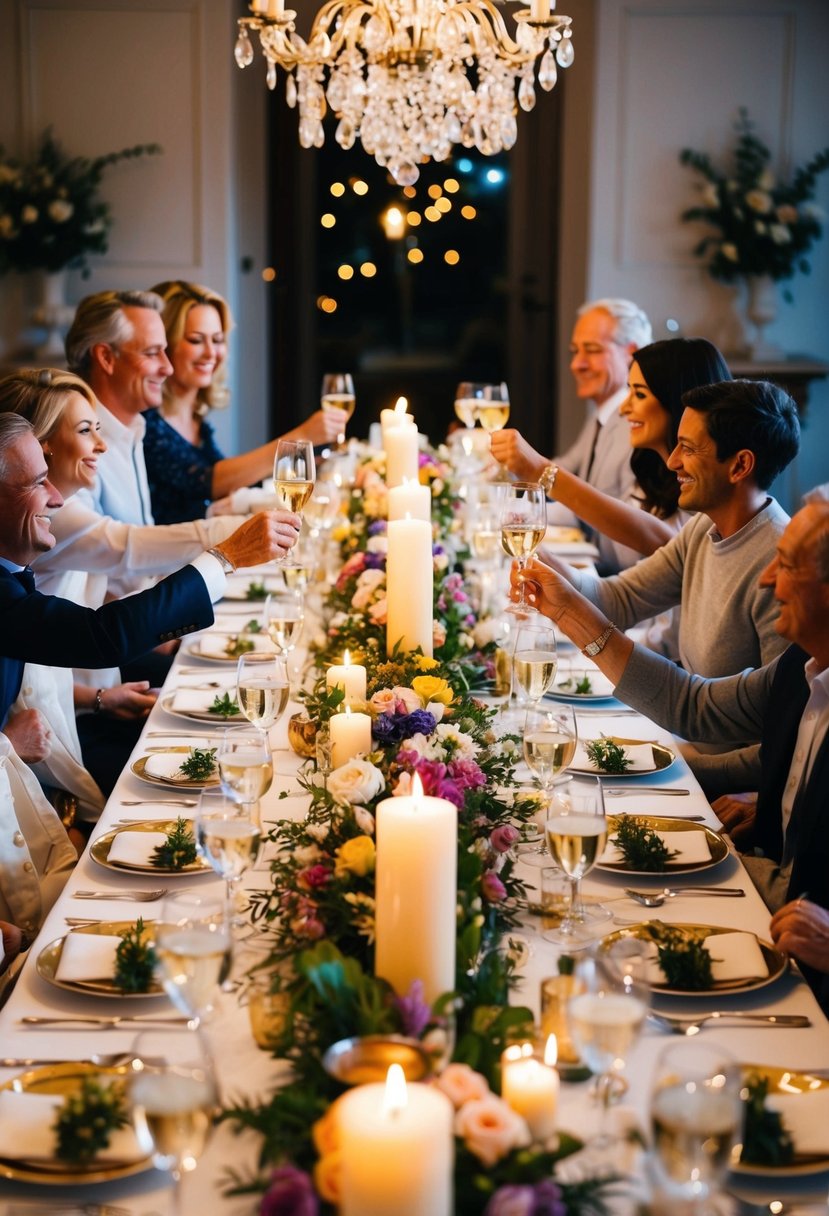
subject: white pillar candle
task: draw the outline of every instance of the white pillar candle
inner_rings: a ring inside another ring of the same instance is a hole
[[[555,1046],[555,1036],[551,1035],[546,1048],[544,1062],[534,1057],[532,1044],[516,1045],[507,1048],[502,1054],[502,1096],[511,1109],[526,1121],[534,1142],[544,1142],[551,1138],[555,1132],[559,1090],[559,1076],[554,1066],[556,1057]]]
[[[453,1110],[451,1102],[437,1089],[421,1084],[406,1084],[400,1065],[392,1065],[386,1084],[367,1084],[353,1088],[339,1099],[336,1107],[342,1154],[341,1193],[338,1210],[341,1216],[451,1216],[453,1204]],[[389,1092],[391,1086],[402,1086],[402,1097],[395,1098]]]
[[[386,634],[388,655],[399,644],[404,652],[410,652],[420,646],[424,654],[431,657],[433,648],[433,569],[431,524],[423,520],[404,519],[389,522],[387,530],[386,589],[387,599],[387,619]]]
[[[344,712],[332,715],[329,721],[329,727],[331,746],[331,767],[336,768],[346,763],[356,755],[370,752],[372,747],[371,726],[371,718],[369,714],[351,711],[347,705]]]
[[[454,989],[457,922],[457,808],[447,800],[423,795],[419,778],[415,775],[412,794],[383,800],[376,809],[375,974],[387,979],[399,996],[407,994],[413,981],[422,980],[425,1000],[432,1003],[440,994]]]
[[[386,484],[389,489],[402,485],[405,480],[418,481],[418,466],[419,436],[415,425],[406,423],[398,426],[387,427],[383,434],[383,444],[386,456]]]
[[[431,491],[429,487],[421,484],[416,480],[406,480],[400,485],[390,488],[388,492],[388,517],[390,521],[408,518],[427,521],[431,523]]]
[[[531,19],[537,21],[542,21],[550,18],[550,0],[531,0]]]
[[[352,664],[348,650],[343,654],[343,663],[339,665],[333,665],[328,668],[326,675],[326,685],[328,689],[342,688],[344,695],[344,706],[350,706],[356,702],[366,702],[366,668],[359,664]]]
[[[404,424],[415,425],[415,421],[413,416],[407,412],[408,408],[408,403],[406,398],[402,396],[397,399],[394,409],[385,408],[381,410],[380,419],[380,424],[383,434],[388,427],[400,426]]]

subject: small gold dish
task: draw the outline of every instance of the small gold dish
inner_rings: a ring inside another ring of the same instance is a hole
[[[323,1066],[332,1077],[346,1085],[357,1085],[385,1081],[389,1067],[393,1064],[400,1064],[407,1081],[414,1082],[426,1079],[432,1073],[432,1062],[426,1047],[418,1040],[396,1035],[374,1035],[340,1040],[328,1049],[323,1058]]]
[[[290,717],[288,725],[288,741],[292,749],[296,754],[305,759],[315,758],[316,752],[316,738],[317,724],[303,713],[299,712]]]

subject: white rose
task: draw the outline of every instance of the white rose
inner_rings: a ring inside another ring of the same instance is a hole
[[[322,823],[316,823],[306,825],[306,832],[316,841],[321,842],[325,840],[329,833],[330,828],[328,824]]]
[[[447,707],[442,702],[431,702],[426,705],[426,710],[434,716],[436,723],[439,723],[443,717]]]
[[[369,801],[385,789],[385,780],[382,772],[367,760],[353,759],[330,772],[328,780],[328,789],[334,798],[352,805]]]
[[[784,244],[791,241],[791,233],[789,228],[784,224],[771,224],[769,227],[769,232],[774,242],[778,244]]]
[[[386,535],[378,535],[370,538],[366,544],[366,551],[374,553],[387,554],[388,542]]]
[[[375,821],[374,817],[365,807],[359,806],[354,806],[353,810],[355,821],[362,832],[368,836],[373,836],[375,832]]]
[[[352,607],[359,610],[364,610],[372,601],[379,586],[385,582],[385,572],[378,570],[369,569],[362,572],[358,577],[354,594],[352,598]]]

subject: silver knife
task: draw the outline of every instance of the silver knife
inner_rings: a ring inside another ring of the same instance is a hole
[[[687,796],[691,793],[688,789],[679,787],[644,786],[640,787],[634,786],[620,787],[604,786],[603,791],[604,795],[616,796],[631,795],[629,796],[652,795]]]
[[[114,1016],[43,1016],[27,1015],[19,1020],[19,1025],[44,1027],[60,1025],[69,1026],[96,1026],[102,1028],[115,1028],[122,1025],[129,1026],[165,1026],[187,1028],[193,1020],[182,1016],[165,1018]]]

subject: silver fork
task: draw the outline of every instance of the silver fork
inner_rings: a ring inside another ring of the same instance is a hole
[[[132,1216],[132,1210],[123,1206],[111,1204],[56,1202],[51,1199],[47,1202],[36,1202],[14,1201],[7,1211],[7,1216]]]
[[[664,795],[673,796],[688,796],[690,792],[687,788],[679,787],[661,787],[657,786],[647,787],[620,787],[604,786],[603,795],[616,796]]]
[[[660,1013],[651,1012],[647,1015],[654,1024],[675,1034],[693,1036],[699,1033],[708,1022],[730,1021],[755,1023],[773,1027],[796,1028],[810,1027],[812,1023],[806,1015],[765,1014],[736,1011],[715,1011],[707,1014],[694,1017],[671,1016]]]
[[[174,799],[152,800],[162,802],[166,805],[192,807],[197,805],[197,800],[193,799]],[[147,798],[140,800],[121,800],[119,805],[126,806],[142,806],[146,804]]]
[[[154,890],[135,890],[113,891],[98,890],[94,891],[82,890],[77,890],[72,893],[72,897],[83,900],[116,900],[140,902],[152,902],[162,898],[168,894],[167,887]]]

